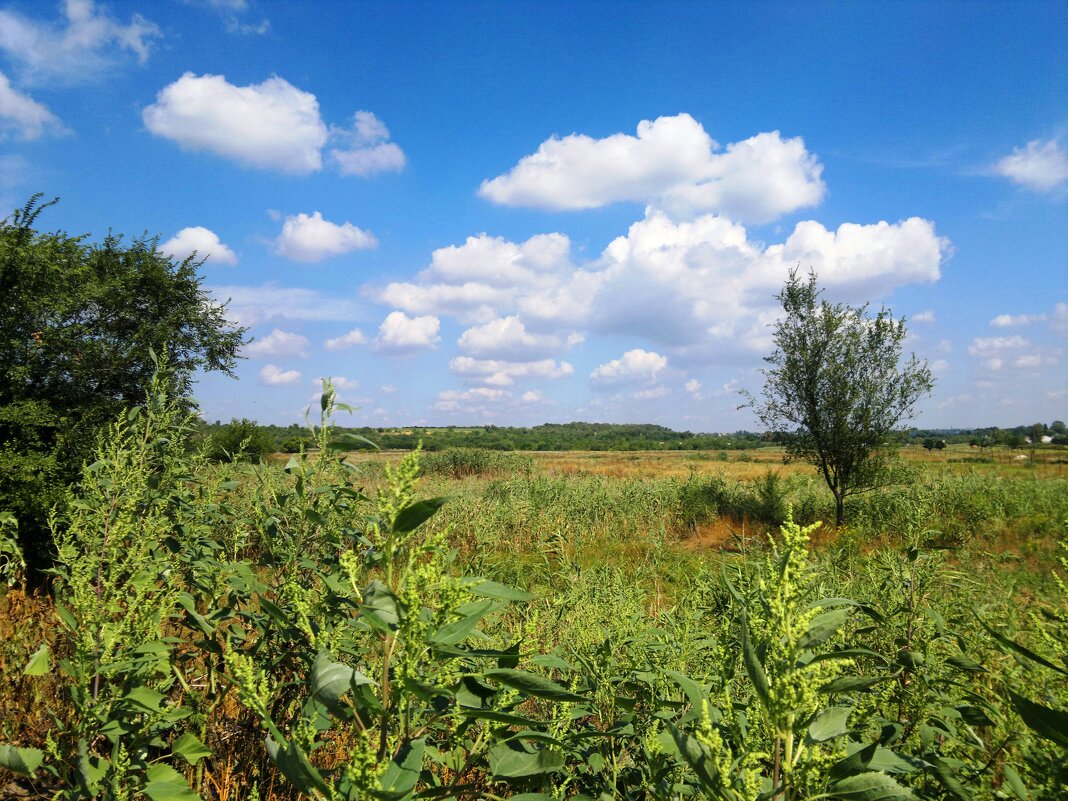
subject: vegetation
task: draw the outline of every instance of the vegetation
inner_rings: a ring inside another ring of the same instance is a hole
[[[38,567],[47,564],[50,546],[47,522],[52,506],[63,500],[65,487],[76,479],[84,460],[91,454],[97,437],[126,407],[140,403],[156,369],[154,354],[167,354],[174,396],[187,398],[195,369],[231,371],[245,332],[229,327],[221,308],[212,304],[201,286],[193,258],[176,265],[156,251],[156,240],[142,238],[125,245],[120,237],[109,235],[99,245],[62,233],[42,233],[35,229],[38,216],[53,203],[41,204],[39,194],[0,224],[0,376],[0,509],[15,515],[25,557]]]
[[[749,403],[766,427],[778,433],[790,454],[816,465],[835,498],[837,525],[844,523],[844,498],[877,487],[886,480],[887,460],[899,423],[910,418],[916,402],[933,389],[931,371],[914,356],[901,367],[901,348],[906,332],[904,320],[896,321],[885,307],[873,318],[866,316],[866,307],[857,308],[821,301],[814,272],[805,282],[794,269],[779,296],[785,314],[774,330],[775,351],[765,359],[773,368],[765,371],[765,383],[760,402],[750,396]]]
[[[310,432],[318,455],[298,454],[283,465],[215,464],[185,447],[192,425],[161,379],[143,407],[112,424],[55,527],[58,553],[54,599],[44,616],[14,589],[4,599],[13,629],[2,638],[3,693],[0,765],[27,777],[4,792],[81,799],[498,798],[948,799],[1055,798],[1065,779],[1064,709],[1068,706],[1066,569],[1054,550],[1068,512],[1066,479],[925,472],[896,491],[868,494],[855,509],[856,527],[837,531],[817,550],[810,541],[824,530],[811,520],[834,509],[834,497],[812,474],[764,472],[745,482],[715,472],[654,479],[544,473],[532,459],[457,478],[445,470],[427,478],[430,500],[418,500],[418,455],[349,461],[327,424]],[[719,525],[731,532],[714,552],[689,545]],[[324,394],[324,422],[333,409],[330,390]]]

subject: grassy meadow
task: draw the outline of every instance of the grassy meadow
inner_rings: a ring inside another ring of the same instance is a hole
[[[274,456],[261,465],[214,465],[179,448],[183,423],[175,408],[151,406],[115,427],[76,491],[58,546],[54,596],[9,589],[0,598],[0,737],[1,797],[171,799],[413,798],[1050,799],[1064,796],[1068,691],[1068,452],[1047,447],[1026,461],[955,446],[936,452],[907,447],[890,486],[849,500],[849,524],[836,530],[818,523],[833,517],[833,500],[810,465],[784,462],[781,450],[532,453],[449,450],[419,455],[349,451],[319,431],[319,453]]]

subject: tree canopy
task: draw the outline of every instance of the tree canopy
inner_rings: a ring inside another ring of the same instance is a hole
[[[778,433],[789,454],[814,463],[836,499],[836,523],[844,522],[844,499],[850,495],[878,486],[885,472],[886,456],[893,450],[896,428],[913,414],[915,404],[933,389],[933,379],[926,363],[913,356],[902,365],[901,360],[906,328],[904,319],[896,320],[885,307],[874,316],[867,315],[867,306],[853,307],[821,300],[815,272],[805,280],[794,269],[778,297],[785,314],[774,329],[775,350],[764,360],[772,367],[764,370],[765,384],[760,397],[748,396],[748,404],[767,428]]]
[[[38,216],[56,201],[42,204],[38,195],[0,224],[0,376],[0,509],[15,513],[25,539],[35,527],[40,531],[59,487],[74,478],[102,426],[110,422],[124,407],[141,402],[156,367],[153,353],[166,354],[175,394],[188,398],[196,369],[232,371],[246,331],[228,323],[223,306],[214,303],[202,288],[195,257],[176,263],[156,250],[157,239],[142,236],[127,242],[110,232],[99,244],[64,232],[42,233],[35,229]]]

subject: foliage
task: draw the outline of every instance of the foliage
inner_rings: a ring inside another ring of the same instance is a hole
[[[866,307],[857,308],[821,301],[814,272],[804,282],[795,269],[778,297],[786,316],[775,326],[775,351],[765,359],[773,368],[765,371],[765,384],[760,401],[750,395],[748,401],[766,427],[778,433],[792,456],[815,463],[835,498],[837,525],[844,523],[844,498],[883,484],[887,458],[897,426],[912,415],[913,406],[934,386],[930,370],[914,356],[900,368],[901,346],[906,334],[905,320],[896,321],[884,307],[874,318],[866,316]]]
[[[176,265],[156,250],[156,239],[138,238],[127,244],[111,233],[100,244],[90,244],[85,238],[35,230],[37,218],[51,203],[41,204],[37,195],[0,224],[0,376],[0,467],[0,505],[17,516],[26,559],[40,567],[46,560],[48,543],[45,525],[51,506],[62,499],[65,485],[75,480],[84,460],[90,456],[97,436],[126,406],[140,403],[156,369],[151,353],[167,353],[174,392],[187,398],[196,369],[231,371],[245,331],[229,326],[222,307],[214,305],[202,289],[193,257]]]
[[[251,420],[234,418],[229,424],[213,432],[208,443],[208,457],[214,460],[224,462],[239,461],[258,462],[274,451],[274,442],[266,433]]]

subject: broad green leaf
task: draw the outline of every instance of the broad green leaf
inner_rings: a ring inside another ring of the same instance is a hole
[[[558,656],[551,654],[540,654],[531,657],[530,663],[536,666],[559,670],[566,672],[574,670],[572,665]]]
[[[1068,712],[1047,707],[1025,698],[1010,690],[1009,693],[1014,707],[1027,726],[1040,736],[1068,749]]]
[[[154,801],[200,801],[200,796],[191,789],[183,776],[171,766],[163,764],[158,764],[149,767],[146,773],[147,781],[142,792]]]
[[[437,497],[414,503],[406,507],[399,512],[393,522],[392,529],[393,533],[404,533],[412,531],[431,517],[447,502],[448,498],[444,497]]]
[[[696,682],[681,672],[672,670],[665,670],[664,674],[675,681],[683,691],[692,707],[696,709],[700,709],[703,701],[708,700],[708,692]]]
[[[830,777],[841,778],[856,774],[872,771],[894,774],[913,772],[918,768],[894,752],[876,743],[867,744],[849,743],[846,748],[849,755],[830,767]]]
[[[486,600],[465,616],[442,626],[427,638],[430,643],[438,645],[454,645],[463,641],[494,606],[494,600]]]
[[[588,700],[582,696],[575,694],[556,682],[540,675],[517,669],[495,669],[484,672],[483,676],[519,690],[529,695],[555,701],[584,702]]]
[[[201,759],[211,756],[211,751],[196,737],[189,733],[184,733],[171,744],[171,753],[186,760],[190,765],[194,765]]]
[[[333,661],[329,653],[324,650],[319,653],[313,663],[310,678],[310,689],[312,696],[337,715],[342,711],[343,706],[340,702],[341,697],[355,686],[366,684],[375,684],[375,682],[360,672],[343,664]]]
[[[680,731],[669,722],[667,726],[682,759],[689,765],[696,775],[703,789],[710,790],[717,789],[721,783],[718,766],[710,749],[696,738]]]
[[[810,623],[808,629],[798,642],[798,647],[803,650],[813,648],[822,643],[835,634],[845,622],[850,612],[850,607],[839,607],[823,613],[815,617]]]
[[[140,686],[129,691],[121,700],[128,703],[143,712],[155,713],[160,711],[162,702],[167,698],[162,694],[148,687]]]
[[[286,778],[301,792],[308,796],[315,797],[315,790],[328,797],[330,791],[326,782],[316,768],[308,761],[307,757],[299,747],[292,743],[283,748],[269,735],[266,740],[266,745],[269,756]]]
[[[32,776],[44,760],[44,753],[40,749],[32,748],[24,748],[0,743],[0,767],[20,774]]]
[[[425,739],[420,739],[403,746],[389,764],[379,780],[379,791],[374,795],[383,801],[398,801],[409,796],[414,789],[421,771],[426,746]]]
[[[543,724],[533,719],[518,715],[488,709],[462,707],[458,710],[462,717],[492,721],[514,726],[523,727],[539,726]]]
[[[848,729],[848,716],[854,711],[852,707],[835,706],[823,710],[812,722],[808,728],[807,734],[810,741],[815,743],[822,742],[835,738],[845,733]]]
[[[819,692],[827,694],[845,693],[865,690],[879,683],[893,678],[893,676],[885,675],[884,676],[866,677],[852,677],[850,676],[840,677],[825,684],[819,688]]]
[[[1003,769],[1003,775],[1005,780],[1004,785],[1021,801],[1029,801],[1029,795],[1026,786],[1016,771],[1010,766],[1006,765]]]
[[[522,601],[529,600],[534,596],[530,594],[509,586],[490,580],[480,580],[476,583],[470,584],[467,588],[473,595],[490,598],[513,601]]]
[[[770,697],[770,692],[766,674],[756,649],[753,645],[750,638],[747,614],[743,612],[741,616],[741,639],[743,663],[757,695],[765,706],[769,705]]]
[[[964,672],[973,673],[983,673],[988,672],[986,668],[974,661],[961,655],[958,655],[947,658],[946,663]]]
[[[547,749],[525,748],[519,743],[512,741],[499,744],[489,751],[489,764],[492,775],[496,778],[501,779],[535,776],[558,771],[564,767],[565,761],[563,755]]]
[[[380,630],[388,633],[394,631],[399,625],[399,615],[400,601],[389,589],[385,584],[376,579],[370,582],[363,591],[363,602],[360,608],[361,614],[366,617],[371,624]]]
[[[35,676],[40,676],[45,675],[51,672],[50,648],[46,642],[41,644],[37,650],[30,658],[23,671],[24,675]]]
[[[884,773],[866,772],[836,781],[827,791],[826,796],[830,798],[847,799],[851,801],[904,801],[915,798],[910,790],[902,786],[890,776]]]
[[[1030,660],[1056,671],[1064,675],[1068,675],[1068,669],[1057,665],[1051,662],[1028,648],[998,632],[988,625],[980,618],[981,625],[999,642],[1006,647]]]
[[[348,432],[342,432],[336,436],[328,443],[326,447],[328,451],[347,451],[358,450],[368,447],[375,450],[381,450],[378,445],[365,437]]]

